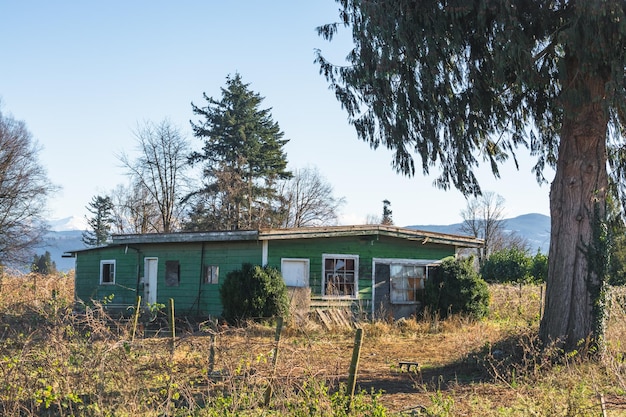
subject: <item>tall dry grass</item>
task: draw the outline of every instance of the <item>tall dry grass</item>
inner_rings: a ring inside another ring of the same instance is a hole
[[[104,304],[96,302],[74,313],[72,276],[47,276],[3,277],[0,289],[0,415],[7,416],[228,416],[279,415],[308,416],[345,415],[347,397],[343,393],[353,349],[354,327],[338,326],[330,330],[313,320],[288,323],[283,332],[274,371],[274,329],[271,325],[251,323],[241,328],[228,327],[212,319],[202,323],[180,318],[173,350],[165,326],[152,331],[161,318],[146,314],[134,338],[131,321],[110,318]],[[426,312],[422,317],[397,321],[356,323],[365,331],[358,376],[358,393],[352,407],[352,415],[375,416],[444,416],[467,415],[504,416],[526,415],[549,416],[599,416],[602,400],[611,416],[619,415],[626,390],[625,348],[626,326],[625,291],[613,291],[604,354],[591,361],[577,353],[552,352],[539,345],[536,336],[540,314],[540,286],[491,286],[492,302],[490,317],[477,322],[458,315],[443,320]],[[398,369],[400,360],[413,360],[421,364],[420,372]],[[273,388],[269,407],[264,404],[269,383]]]

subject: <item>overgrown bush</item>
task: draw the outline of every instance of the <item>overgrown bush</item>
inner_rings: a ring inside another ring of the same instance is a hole
[[[425,292],[425,304],[431,311],[436,312],[442,317],[457,313],[465,314],[478,319],[484,317],[488,314],[490,297],[487,284],[477,273],[473,265],[473,258],[463,259],[450,258],[445,258],[433,277],[426,281]]]
[[[524,251],[517,248],[510,248],[494,252],[485,262],[481,268],[481,275],[483,279],[489,283],[534,283],[545,282],[547,277],[548,261],[547,256],[538,251],[534,257],[529,255]]]
[[[511,282],[518,283],[530,281],[530,272],[532,264],[532,259],[523,251],[517,248],[510,248],[492,253],[482,266],[480,271],[483,279],[490,283],[509,283]]]
[[[532,278],[535,283],[545,282],[547,280],[548,272],[548,256],[538,251],[536,255],[532,259],[532,264],[530,272]]]
[[[246,263],[242,265],[242,269],[230,272],[220,288],[220,294],[223,307],[223,318],[231,323],[248,319],[269,318],[287,315],[289,304],[286,286],[279,271],[271,267],[263,267]]]

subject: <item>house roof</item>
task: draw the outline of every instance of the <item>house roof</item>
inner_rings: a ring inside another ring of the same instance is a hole
[[[160,243],[224,242],[233,241],[260,241],[298,239],[359,236],[363,237],[368,236],[372,237],[385,236],[398,238],[420,242],[424,244],[429,243],[446,244],[458,247],[471,248],[481,247],[485,241],[473,237],[424,231],[387,225],[354,225],[346,226],[309,227],[302,228],[246,230],[199,232],[188,232],[137,234],[113,235],[109,246]],[[92,250],[102,247],[71,251],[67,254]]]
[[[423,231],[413,229],[394,226],[382,225],[355,225],[351,226],[339,226],[317,227],[282,229],[263,229],[259,231],[259,240],[318,238],[353,236],[384,236],[395,237],[409,240],[420,241],[424,244],[429,242],[441,244],[446,244],[461,247],[469,247],[473,248],[482,247],[484,243],[482,239],[466,236]]]

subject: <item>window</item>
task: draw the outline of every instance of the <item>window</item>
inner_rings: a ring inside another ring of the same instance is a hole
[[[391,303],[402,304],[410,304],[415,303],[421,299],[421,294],[424,288],[424,282],[426,278],[426,265],[397,264],[390,264],[390,280],[391,286],[390,299]]]
[[[358,272],[358,256],[352,255],[323,255],[323,294],[327,296],[340,297],[348,297],[352,298],[356,297],[357,292]]]
[[[211,284],[218,284],[219,282],[219,266],[215,265],[205,265],[204,268],[204,283]]]
[[[106,285],[115,284],[115,260],[101,260],[100,263],[100,284]]]
[[[165,280],[166,286],[179,286],[180,282],[180,268],[179,261],[170,260],[165,262],[166,270],[165,276]]]
[[[281,258],[281,274],[285,283],[289,287],[309,287],[309,266],[310,264],[309,259],[299,258]]]

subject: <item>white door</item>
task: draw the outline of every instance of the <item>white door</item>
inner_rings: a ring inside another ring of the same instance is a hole
[[[281,259],[281,273],[287,286],[296,287],[309,287],[309,259]]]
[[[157,302],[157,280],[158,262],[158,258],[144,258],[144,299],[146,304],[153,304]]]

